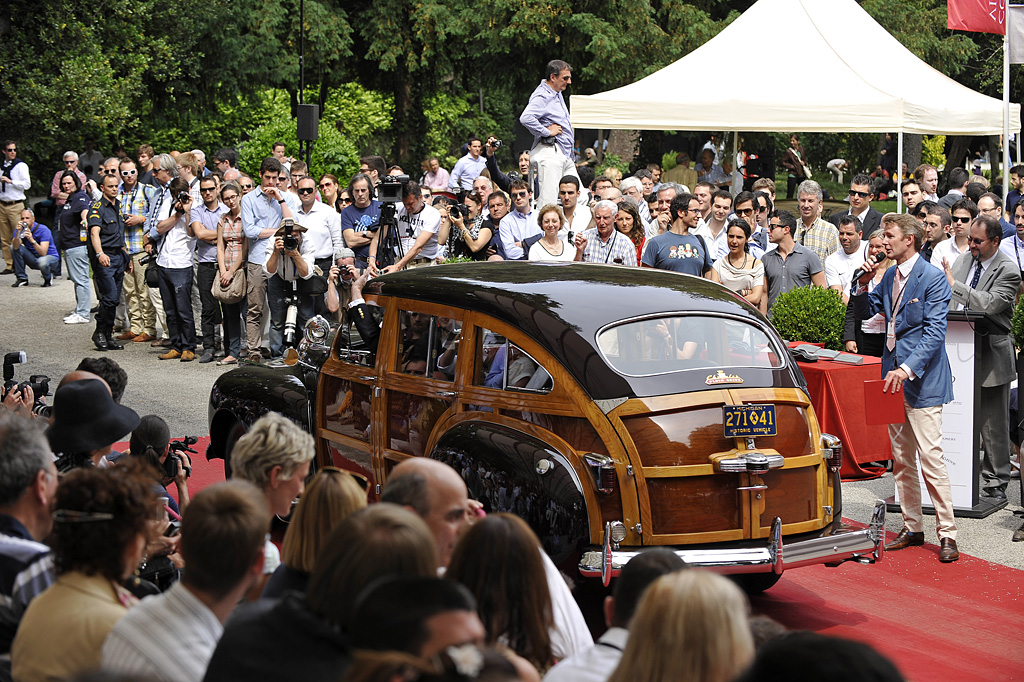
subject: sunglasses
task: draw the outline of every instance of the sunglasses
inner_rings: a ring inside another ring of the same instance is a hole
[[[754,208],[748,208],[744,209],[738,209],[734,212],[737,216],[744,217],[752,215],[754,212]]]
[[[118,174],[118,170],[116,169],[104,169],[103,172],[104,175],[116,175]]]
[[[972,238],[968,238],[969,239],[967,241],[971,244],[980,245],[988,241],[988,239],[987,238],[983,239]]]
[[[770,224],[770,222],[768,226],[769,230],[772,230],[784,227],[782,224]]]
[[[848,194],[852,196],[854,195],[859,197],[864,198],[870,197],[873,193],[858,191],[850,190]]]
[[[206,188],[200,188],[201,193],[211,192],[216,191],[217,187],[210,187]]]
[[[963,217],[953,216],[952,218],[952,222],[957,223],[968,223],[972,220],[971,219],[970,217]]]
[[[308,194],[311,194],[315,192],[315,188],[300,188],[296,191],[301,195]]]
[[[71,165],[77,163],[77,161],[73,160],[66,160],[63,162],[67,165]]]
[[[322,183],[318,185],[318,189],[324,190],[332,186],[332,184],[330,183]]]
[[[757,209],[757,212],[761,213],[762,212],[766,212],[769,208],[765,205],[759,205]]]
[[[241,188],[245,190],[250,190],[254,188],[254,184],[244,184],[240,186],[242,187]]]
[[[529,196],[527,191],[520,191],[518,192],[514,192],[510,195],[514,198],[518,198],[525,197]]]
[[[12,148],[5,148],[5,151],[8,152],[16,152],[18,148],[14,147],[10,147]]]
[[[340,201],[344,203],[352,203],[353,199],[349,197],[340,197]]]
[[[129,177],[134,176],[138,173],[136,169],[129,169],[131,170],[127,170],[121,171],[121,175],[125,177]]]

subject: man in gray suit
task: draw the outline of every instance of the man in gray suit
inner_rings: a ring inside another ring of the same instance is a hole
[[[1009,333],[1015,295],[1021,283],[1020,272],[1015,262],[998,249],[1003,229],[996,218],[982,213],[971,224],[969,236],[970,251],[960,256],[951,267],[947,262],[944,268],[946,278],[952,289],[951,310],[968,309],[985,313],[989,334],[980,336],[976,350],[976,381],[980,381],[980,411],[977,417],[984,446],[984,457],[982,463],[982,481],[983,495],[995,501],[1006,501],[1005,490],[1010,478],[1008,414],[1009,385],[1016,377],[1013,346]]]

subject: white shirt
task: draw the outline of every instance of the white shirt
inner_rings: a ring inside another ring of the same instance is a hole
[[[727,238],[727,234],[728,230],[726,225],[723,226],[717,237],[713,236],[709,222],[700,224],[691,234],[703,237],[713,262],[719,260],[729,252]]]
[[[429,232],[433,235],[418,253],[417,258],[435,259],[438,251],[437,232],[438,234],[441,218],[439,211],[431,205],[425,204],[423,208],[419,213],[409,215],[404,205],[399,206],[396,213],[397,224],[404,254],[408,252],[423,231]]]
[[[848,292],[851,282],[853,273],[867,260],[867,253],[868,241],[862,240],[858,248],[851,254],[847,254],[842,247],[825,259],[824,267],[826,282],[829,287],[840,286],[842,291]]]
[[[628,637],[628,630],[617,627],[610,627],[593,646],[572,657],[563,660],[554,666],[543,678],[543,682],[605,682],[620,662]]]
[[[582,201],[578,201],[573,213],[572,220],[566,223],[559,232],[559,238],[565,238],[570,230],[575,234],[583,233],[588,228],[592,218],[591,210]]]
[[[157,264],[163,268],[176,269],[191,268],[193,264],[193,257],[197,238],[188,236],[185,220],[185,214],[180,214],[175,224],[168,232],[164,233],[160,248]]]
[[[181,582],[177,582],[165,593],[148,597],[127,612],[115,625],[102,646],[103,670],[131,676],[142,676],[164,682],[201,682],[213,652],[223,632],[223,626],[211,610],[190,592]]]
[[[13,182],[0,184],[0,200],[9,201],[24,201],[26,197],[25,192],[31,187],[28,165],[22,161],[9,170],[8,175]]]
[[[345,245],[342,240],[340,220],[340,214],[320,201],[314,201],[310,208],[309,212],[305,212],[300,205],[296,215],[296,222],[306,228],[307,232],[303,236],[303,241],[311,243],[315,259],[333,258],[334,250]]]
[[[1014,235],[1012,239],[1002,239],[998,248],[1011,259],[1018,264],[1020,269],[1024,270],[1024,243],[1018,236]]]
[[[299,279],[308,279],[313,275],[314,261],[314,244],[307,239],[309,232],[302,233],[302,239],[299,245],[299,256],[307,263],[307,273],[305,277],[298,276],[298,271],[292,258],[282,251],[278,253],[277,266],[275,272],[270,272],[267,267],[273,250],[273,241],[267,253],[267,259],[263,264],[263,270],[269,276],[277,275],[287,282]]]
[[[943,268],[943,259],[947,259],[951,267],[960,255],[969,251],[969,242],[962,251],[956,246],[955,238],[948,238],[940,242],[934,249],[930,261],[931,264],[942,270]]]
[[[562,659],[579,654],[593,645],[593,638],[578,605],[561,574],[545,551],[538,547],[545,567],[545,576],[547,581],[552,604],[553,628],[550,634],[552,652],[555,658]]]

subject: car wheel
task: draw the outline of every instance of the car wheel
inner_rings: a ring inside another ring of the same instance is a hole
[[[774,573],[755,573],[753,574],[741,574],[729,576],[749,595],[757,594],[767,590],[776,584],[782,576]]]
[[[229,479],[233,476],[230,462],[231,454],[236,443],[248,430],[242,423],[235,421],[230,428],[225,439],[224,456],[223,458],[225,479]]]

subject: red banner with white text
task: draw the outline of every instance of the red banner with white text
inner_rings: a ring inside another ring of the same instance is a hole
[[[950,29],[998,34],[1003,36],[1006,32],[1007,0],[948,0],[948,6],[947,25]]]

